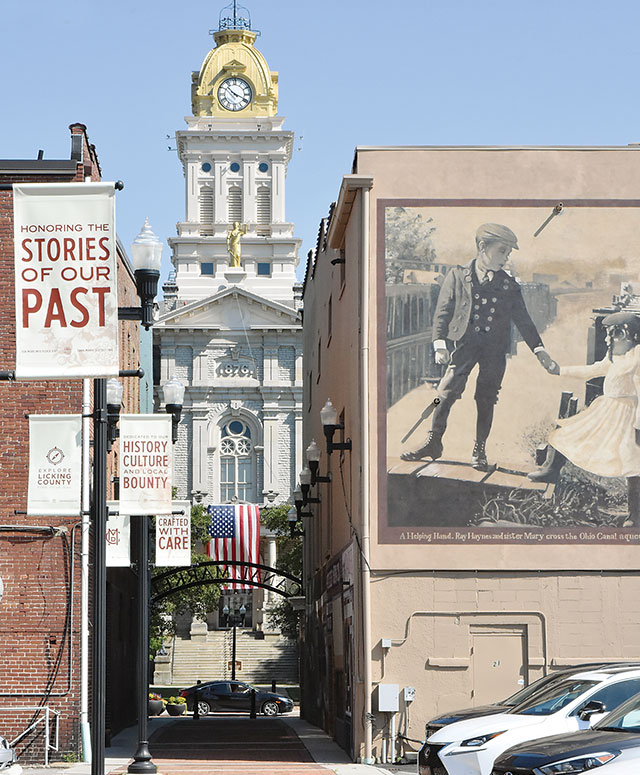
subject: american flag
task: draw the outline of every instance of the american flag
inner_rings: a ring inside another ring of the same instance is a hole
[[[207,530],[211,539],[207,545],[207,554],[213,560],[221,561],[226,560],[259,563],[260,519],[259,507],[255,505],[242,504],[238,505],[209,505],[210,520]],[[242,582],[249,579],[260,581],[259,569],[237,566],[228,566],[228,577],[238,580],[226,586],[225,589],[240,589],[251,588],[251,585]]]

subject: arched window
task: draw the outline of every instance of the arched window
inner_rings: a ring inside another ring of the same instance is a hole
[[[214,205],[213,190],[211,186],[206,185],[201,187],[200,191],[199,208],[199,231],[200,235],[213,235]]]
[[[229,187],[228,194],[228,222],[232,223],[236,221],[242,224],[242,191],[240,186],[234,186]]]
[[[220,494],[221,502],[230,502],[234,497],[240,501],[250,501],[254,500],[255,480],[255,454],[250,429],[247,424],[240,419],[234,418],[226,423],[221,429],[220,446]]]

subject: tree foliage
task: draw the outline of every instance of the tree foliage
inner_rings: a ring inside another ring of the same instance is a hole
[[[202,619],[209,613],[216,610],[220,596],[220,587],[216,584],[208,584],[177,592],[152,607],[150,621],[150,653],[152,658],[159,649],[166,637],[175,634],[175,616],[186,613]],[[209,517],[203,505],[197,504],[191,508],[191,559],[192,565],[208,561],[209,557],[202,553],[202,547],[208,540],[207,527],[209,523]],[[153,570],[153,576],[178,568],[160,567]],[[224,572],[218,568],[212,568],[212,573],[217,573],[219,578],[224,578]]]
[[[265,508],[261,513],[261,518],[264,525],[276,533],[277,558],[276,567],[299,578],[302,574],[302,541],[300,536],[291,537],[287,515],[290,507],[287,503],[275,507]],[[285,598],[280,597],[271,606],[267,614],[270,625],[280,630],[284,636],[293,639],[297,638],[299,630],[299,617]]]
[[[414,208],[395,207],[386,209],[385,222],[385,278],[387,283],[403,283],[405,269],[412,269],[426,270],[429,264],[436,260],[436,251],[431,238],[435,228],[432,224],[433,218],[426,218],[421,212],[416,212]]]

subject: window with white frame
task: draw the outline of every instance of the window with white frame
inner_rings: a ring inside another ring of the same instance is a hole
[[[230,502],[234,497],[240,501],[253,501],[255,478],[255,454],[249,426],[240,419],[234,418],[226,423],[221,429],[220,450],[220,497],[222,502]]]
[[[234,185],[228,189],[228,222],[231,223],[236,222],[242,223],[242,190],[240,186]]]
[[[213,191],[211,186],[206,185],[201,187],[199,204],[200,216],[199,233],[202,235],[213,235],[214,206]]]

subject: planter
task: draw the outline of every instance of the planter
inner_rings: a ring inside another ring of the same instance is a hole
[[[164,704],[162,700],[148,699],[148,714],[151,716],[156,716],[162,713],[164,708]]]
[[[169,715],[174,716],[179,716],[184,714],[186,710],[186,704],[175,704],[169,703],[166,705],[166,709]]]

